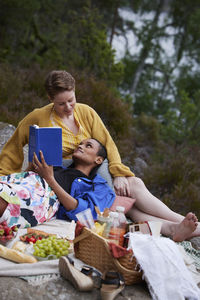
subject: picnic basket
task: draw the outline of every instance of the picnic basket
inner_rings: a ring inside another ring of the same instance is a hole
[[[75,257],[81,260],[85,263],[96,268],[102,272],[106,271],[111,270],[119,272],[123,275],[126,285],[131,285],[142,281],[142,273],[137,266],[135,257],[133,256],[132,251],[126,251],[125,250],[126,254],[118,258],[114,258],[110,250],[108,240],[98,235],[87,227],[83,227],[81,232],[74,240],[74,247]]]

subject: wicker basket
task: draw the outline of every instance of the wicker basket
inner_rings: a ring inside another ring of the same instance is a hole
[[[89,229],[84,226],[81,234],[77,236],[74,240],[75,248],[74,246],[75,253],[75,257],[83,261],[83,262],[96,268],[102,272],[109,270],[112,270],[120,272],[123,275],[126,285],[131,285],[142,281],[142,272],[136,268],[136,261],[134,257],[132,257],[132,252],[130,251],[125,255],[117,259],[113,257],[111,253],[109,248],[108,241],[95,233]]]

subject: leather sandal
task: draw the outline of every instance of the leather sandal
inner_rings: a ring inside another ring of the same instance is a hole
[[[102,273],[96,269],[88,265],[83,265],[81,271],[84,274],[91,277],[93,281],[93,285],[94,287],[99,289],[101,287],[102,279]]]
[[[73,260],[71,259],[67,256],[61,256],[59,260],[59,270],[62,277],[71,282],[76,289],[80,291],[90,291],[92,290],[94,286],[92,278],[86,275],[82,272],[75,268],[73,264]]]
[[[112,271],[114,272],[110,271],[106,273],[105,273],[102,279],[102,284],[100,292],[101,292],[101,299],[104,300],[113,300],[125,287],[125,283],[122,274]]]

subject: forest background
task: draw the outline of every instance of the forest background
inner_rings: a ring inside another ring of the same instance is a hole
[[[15,125],[32,109],[45,105],[48,101],[43,84],[47,73],[54,69],[64,69],[72,73],[76,79],[76,91],[77,101],[89,104],[97,111],[110,131],[120,151],[123,162],[142,178],[149,189],[159,198],[173,209],[183,214],[193,210],[200,219],[200,88],[200,0],[72,0],[0,0],[0,120]],[[117,41],[124,41],[123,55],[119,57],[114,48]],[[139,169],[134,168],[139,159],[144,167]],[[124,19],[124,13],[130,17]],[[130,38],[134,42],[130,47]]]

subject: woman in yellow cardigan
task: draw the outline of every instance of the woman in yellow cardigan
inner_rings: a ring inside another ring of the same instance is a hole
[[[105,145],[108,152],[109,170],[113,177],[122,176],[134,176],[130,169],[121,163],[121,159],[117,148],[104,124],[96,112],[90,107],[84,104],[76,103],[75,92],[75,82],[72,76],[68,73],[64,71],[53,71],[48,76],[45,83],[46,90],[51,103],[41,108],[34,110],[25,117],[19,124],[13,135],[3,148],[0,157],[0,174],[5,175],[17,172],[21,172],[22,164],[24,159],[23,148],[28,143],[29,135],[29,126],[35,124],[41,127],[51,127],[58,126],[62,128],[63,146],[63,158],[67,159],[71,158],[72,153],[79,143],[84,139],[92,137],[98,139],[101,143]]]
[[[13,135],[6,144],[3,149],[0,156],[0,174],[5,175],[13,173],[20,172],[24,158],[23,151],[23,147],[28,143],[29,133],[29,126],[35,124],[41,127],[45,127],[58,126],[62,128],[63,146],[63,158],[66,159],[70,158],[74,150],[83,139],[94,138],[98,140],[106,147],[109,164],[109,171],[113,178],[113,183],[116,194],[120,196],[127,196],[136,199],[138,209],[150,215],[157,216],[173,222],[181,222],[184,217],[172,211],[161,201],[152,195],[148,190],[141,179],[134,176],[128,167],[122,164],[120,156],[116,146],[104,124],[96,112],[90,107],[84,104],[76,103],[75,90],[75,80],[67,71],[53,71],[49,73],[45,82],[45,86],[49,99],[51,103],[41,108],[34,110],[25,117],[19,124]],[[138,219],[138,213],[135,209],[132,218]]]

